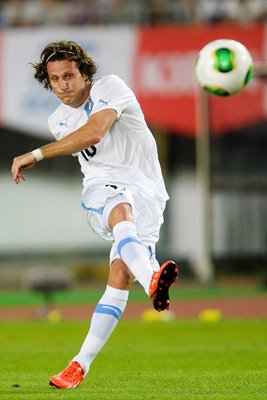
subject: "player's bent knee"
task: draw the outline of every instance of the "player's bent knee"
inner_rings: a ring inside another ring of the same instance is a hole
[[[124,262],[121,260],[117,259],[116,258],[111,265],[111,267],[108,281],[110,282],[108,283],[122,289],[130,288],[131,285],[134,279],[134,278],[131,272]]]
[[[110,213],[108,223],[109,221],[109,225],[112,229],[117,223],[124,221],[129,221],[134,222],[134,218],[132,212],[132,208],[130,204],[126,203],[120,203],[113,208]]]

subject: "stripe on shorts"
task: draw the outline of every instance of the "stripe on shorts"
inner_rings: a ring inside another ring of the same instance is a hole
[[[98,214],[102,215],[103,213],[104,206],[98,208],[88,207],[82,202],[82,204],[81,202],[83,208],[87,211],[98,213]]]

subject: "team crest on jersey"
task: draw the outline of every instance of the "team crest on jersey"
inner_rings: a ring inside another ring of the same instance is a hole
[[[86,103],[84,107],[85,113],[86,111],[87,116],[89,116],[92,110],[94,104],[91,98],[89,98]]]

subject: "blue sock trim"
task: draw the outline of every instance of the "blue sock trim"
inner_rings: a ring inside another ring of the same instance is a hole
[[[121,240],[118,244],[117,249],[120,256],[121,258],[121,251],[122,249],[126,244],[134,242],[139,244],[143,246],[144,246],[139,240],[134,237],[128,237],[126,238]]]
[[[107,314],[112,316],[118,319],[119,320],[122,314],[122,310],[121,310],[117,307],[112,305],[106,304],[98,304],[94,312],[96,313]]]

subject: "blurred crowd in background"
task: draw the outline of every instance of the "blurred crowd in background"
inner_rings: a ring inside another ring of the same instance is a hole
[[[12,27],[52,25],[68,25],[72,26],[79,25],[128,24],[150,26],[165,24],[189,24],[202,23],[209,24],[221,22],[231,21],[243,23],[258,22],[267,20],[267,0],[0,0],[0,25],[2,28],[7,27]]]

